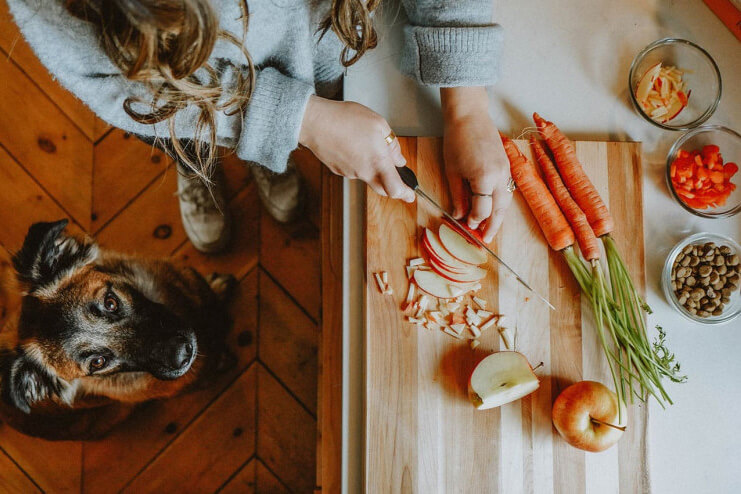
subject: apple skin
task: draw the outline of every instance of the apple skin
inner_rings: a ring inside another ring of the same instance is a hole
[[[566,442],[579,449],[591,452],[601,452],[613,446],[623,436],[623,431],[609,426],[593,422],[591,418],[604,422],[624,427],[626,420],[626,411],[623,404],[622,409],[623,423],[618,423],[618,402],[617,395],[601,383],[593,381],[581,381],[570,386],[560,393],[553,405],[552,410],[553,425]]]

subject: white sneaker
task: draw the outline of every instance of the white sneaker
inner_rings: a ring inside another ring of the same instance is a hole
[[[256,183],[259,195],[264,206],[269,214],[277,221],[281,223],[288,223],[297,219],[304,209],[306,192],[303,180],[294,162],[289,158],[287,170],[281,174],[275,173],[262,166],[251,164],[251,170]]]
[[[195,248],[204,253],[216,253],[223,250],[228,244],[231,234],[231,219],[226,203],[224,189],[224,182],[225,178],[222,170],[217,168],[212,179],[212,184],[208,185],[196,175],[183,173],[178,169],[178,195],[182,224],[188,237]]]

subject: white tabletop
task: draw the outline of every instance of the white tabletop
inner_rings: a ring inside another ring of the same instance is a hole
[[[689,39],[705,48],[716,60],[723,78],[723,96],[716,114],[707,122],[741,130],[741,45],[704,4],[697,0],[591,0],[560,2],[495,0],[494,19],[507,29],[500,82],[490,90],[490,114],[501,130],[514,136],[532,124],[529,117],[534,110],[554,121],[572,138],[586,140],[622,140],[643,142],[644,229],[646,254],[647,298],[655,313],[648,320],[667,329],[670,348],[675,352],[689,378],[685,384],[669,384],[667,388],[676,404],[664,411],[652,401],[649,449],[653,489],[655,493],[741,492],[741,423],[739,419],[741,401],[741,319],[721,327],[706,327],[686,321],[669,307],[661,293],[660,274],[666,254],[677,241],[692,232],[710,231],[741,239],[741,216],[722,220],[703,220],[686,212],[670,198],[664,178],[666,152],[681,133],[660,130],[633,113],[627,90],[627,73],[633,57],[648,43],[667,36]],[[345,99],[361,102],[383,115],[399,135],[441,135],[442,128],[437,90],[421,89],[398,72],[401,11],[391,1],[377,20],[381,39],[380,46],[350,69],[345,84]],[[346,294],[347,300],[345,409],[345,486],[353,493],[360,484],[359,444],[363,434],[360,419],[362,375],[361,358],[362,299],[358,290],[362,253],[357,226],[363,218],[357,201],[359,188],[348,182],[346,208]]]

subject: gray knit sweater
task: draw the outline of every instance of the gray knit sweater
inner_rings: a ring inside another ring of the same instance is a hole
[[[331,31],[321,38],[316,29],[328,10],[329,0],[249,0],[249,25],[245,43],[258,70],[254,92],[243,113],[217,115],[217,138],[220,145],[236,149],[239,158],[261,164],[275,171],[283,171],[289,154],[297,146],[300,127],[309,96],[319,89],[332,85],[340,80],[343,70],[338,58],[343,45]],[[142,84],[127,80],[105,54],[91,25],[68,14],[62,6],[64,0],[7,0],[10,9],[23,34],[41,61],[58,81],[82,100],[101,118],[112,125],[140,135],[166,137],[169,133],[166,122],[150,125],[137,123],[123,111],[123,101],[131,96],[149,96]],[[495,80],[502,37],[501,27],[491,23],[491,0],[402,0],[409,19],[405,32],[401,70],[422,84],[436,86],[490,85]],[[234,86],[236,70],[244,69],[244,56],[234,45],[218,40],[210,60],[211,65],[219,69],[221,84],[226,88]],[[240,0],[213,0],[220,16],[221,28],[242,38]],[[191,106],[179,111],[175,119],[177,137],[184,139],[193,137],[198,108]]]

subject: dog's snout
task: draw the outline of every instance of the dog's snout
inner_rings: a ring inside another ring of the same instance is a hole
[[[176,337],[171,347],[170,364],[173,370],[179,370],[189,365],[193,356],[194,350],[191,340],[186,337],[181,335]]]

